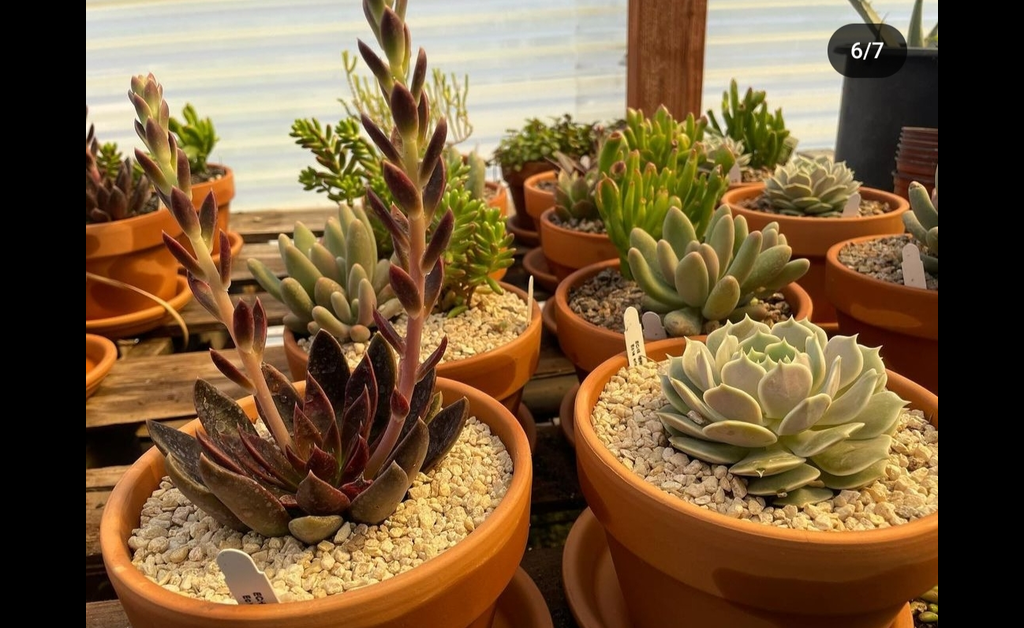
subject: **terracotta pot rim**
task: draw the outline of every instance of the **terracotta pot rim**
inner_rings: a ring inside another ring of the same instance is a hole
[[[97,334],[91,334],[86,332],[86,356],[94,362],[94,366],[86,375],[86,382],[87,394],[90,388],[94,388],[110,371],[118,356],[118,350],[116,345],[112,340]]]
[[[110,222],[86,224],[86,260],[104,258],[154,247],[164,247],[162,232],[166,232],[173,237],[181,236],[182,230],[171,212],[161,204],[156,210],[144,214]]]
[[[737,520],[721,513],[709,511],[672,495],[639,479],[616,458],[598,438],[590,420],[575,420],[575,439],[577,448],[586,447],[595,455],[601,465],[613,471],[618,480],[680,516],[689,517],[743,534],[770,539],[779,543],[803,546],[812,545],[860,545],[867,543],[881,545],[898,544],[900,539],[933,530],[937,533],[938,519],[937,512],[907,523],[882,529],[836,532],[805,531],[781,528]],[[624,352],[603,363],[591,372],[581,384],[575,405],[575,415],[589,418],[592,408],[588,407],[585,391],[600,386],[593,397],[595,402],[608,380],[628,362]],[[937,407],[937,396],[895,372],[887,369],[889,383],[921,389],[920,394],[933,399]],[[686,339],[674,338],[648,343],[646,347],[649,354],[661,355]]]
[[[501,501],[476,529],[453,547],[414,568],[373,585],[318,599],[284,603],[271,607],[231,605],[199,600],[169,591],[151,581],[131,563],[131,556],[125,539],[120,539],[113,513],[124,509],[130,486],[143,481],[154,464],[162,471],[162,453],[156,448],[149,449],[125,473],[114,488],[105,506],[100,528],[100,538],[105,566],[130,592],[145,598],[148,604],[187,610],[181,612],[236,622],[266,618],[267,608],[273,608],[278,619],[295,618],[328,611],[338,613],[372,599],[390,596],[400,596],[419,580],[456,568],[462,562],[483,563],[490,553],[488,548],[504,535],[516,515],[517,505],[529,500],[532,481],[532,464],[530,448],[525,435],[511,412],[496,400],[465,384],[445,378],[438,378],[438,385],[456,394],[474,398],[470,405],[481,404],[490,408],[490,414],[499,413],[510,425],[511,443],[502,440],[513,462],[512,482]],[[199,420],[195,419],[181,428],[191,434],[199,427]],[[430,565],[431,576],[424,576],[419,567]],[[302,391],[304,381],[295,384]]]
[[[608,242],[610,238],[607,233],[599,234],[570,229],[561,226],[554,223],[551,217],[555,214],[556,207],[552,206],[542,212],[540,216],[540,231],[543,235],[544,230],[549,230],[563,234],[570,235],[575,238],[594,244]]]
[[[881,215],[850,217],[818,218],[802,216],[792,216],[762,212],[741,206],[738,201],[759,197],[763,192],[765,187],[764,181],[746,186],[727,190],[720,202],[729,205],[731,209],[740,213],[769,216],[771,220],[779,223],[781,232],[785,234],[785,224],[790,223],[800,223],[811,224],[826,221],[830,223],[840,224],[882,222],[905,211],[909,210],[909,201],[891,192],[875,188],[863,186],[858,190],[864,200],[873,200],[884,201],[896,208]]]
[[[118,334],[141,333],[141,329],[148,330],[157,325],[168,313],[162,305],[155,303],[142,309],[110,317],[86,319],[87,332],[93,332],[97,334]],[[191,301],[193,294],[188,285],[187,276],[175,273],[175,294],[166,302],[174,309],[179,312]]]
[[[523,183],[524,187],[538,188],[538,183],[545,180],[557,180],[558,169],[554,169],[552,170],[547,170],[536,173],[526,178]]]
[[[856,244],[885,238],[890,236],[863,236],[842,241],[831,246],[826,253],[826,265],[848,282],[869,283],[878,284],[878,289],[894,294],[905,295],[915,295],[922,300],[934,300],[937,309],[938,290],[930,290],[926,288],[919,288],[880,280],[849,268],[838,260],[838,256],[843,247],[849,244]]]

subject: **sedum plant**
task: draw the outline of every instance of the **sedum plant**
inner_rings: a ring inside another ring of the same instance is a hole
[[[384,156],[381,171],[396,202],[388,208],[374,192],[368,192],[370,205],[393,234],[397,262],[389,266],[390,284],[410,319],[404,338],[381,316],[375,317],[379,330],[359,365],[349,373],[336,339],[321,331],[314,338],[304,394],[300,394],[280,372],[262,360],[266,341],[266,315],[259,301],[234,305],[228,293],[232,256],[222,255],[217,265],[210,252],[214,236],[227,252],[227,235],[216,227],[216,204],[209,196],[197,212],[191,201],[189,162],[168,128],[169,109],[154,75],[133,77],[130,97],[138,116],[135,128],[152,156],[138,149],[136,155],[193,246],[194,254],[165,234],[164,242],[186,269],[191,290],[201,304],[228,328],[242,366],[241,370],[216,350],[211,353],[218,368],[229,378],[252,392],[259,417],[271,438],[260,435],[238,404],[200,380],[196,385],[196,407],[204,428],[193,437],[151,422],[150,429],[176,485],[188,497],[225,525],[276,537],[289,532],[309,544],[328,537],[340,527],[343,519],[379,524],[402,502],[417,472],[427,470],[449,450],[465,422],[468,409],[464,398],[441,409],[440,394],[434,390],[435,369],[446,347],[444,340],[422,363],[419,358],[423,321],[438,297],[444,270],[443,256],[455,219],[447,212],[429,239],[426,230],[446,187],[445,164],[440,158],[447,134],[444,118],[432,129],[427,114],[430,105],[422,86],[428,59],[421,48],[413,63],[402,2],[394,8],[383,0],[364,0],[365,15],[385,57],[360,41],[358,47],[388,98],[397,135],[389,139],[371,119],[362,117],[364,127]]]
[[[493,152],[493,159],[506,171],[519,171],[527,162],[547,161],[555,158],[557,151],[576,159],[594,153],[597,138],[595,125],[575,121],[569,113],[559,117],[553,117],[547,122],[539,118],[528,118],[520,129],[509,128]]]
[[[818,217],[837,217],[841,215],[850,197],[861,188],[861,183],[855,179],[853,171],[846,166],[845,162],[835,162],[827,154],[814,157],[798,156],[788,164],[778,166],[773,173],[765,182],[765,194],[773,209],[784,215]]]
[[[792,251],[776,222],[769,223],[763,230],[749,232],[744,216],[733,217],[725,204],[715,211],[703,238],[698,238],[692,223],[679,207],[670,207],[665,218],[660,241],[638,227],[631,231],[628,258],[633,277],[645,293],[644,307],[661,315],[667,334],[675,337],[707,334],[725,321],[738,322],[746,317],[759,321],[766,319],[769,311],[762,301],[805,274],[811,265],[808,259],[791,260]]]
[[[641,111],[629,111],[626,131],[614,131],[607,138],[598,157],[598,167],[602,175],[597,187],[596,203],[607,233],[619,252],[621,273],[628,279],[633,279],[628,260],[631,232],[638,227],[658,240],[669,207],[678,207],[688,216],[699,237],[706,230],[715,207],[729,185],[721,166],[715,166],[709,171],[702,171],[701,166],[707,162],[701,144],[695,138],[700,137],[705,122],[694,120],[691,114],[685,122],[676,124],[663,106],[653,119],[645,122]]]
[[[122,159],[115,143],[100,144],[96,138],[94,125],[90,125],[87,131],[86,148],[86,224],[107,222],[121,220],[148,213],[157,209],[157,204],[152,202],[153,192],[148,177],[135,169],[130,159]],[[88,106],[85,112],[88,119]]]
[[[796,147],[797,141],[786,128],[781,109],[776,109],[774,113],[769,112],[766,100],[766,92],[748,87],[741,101],[737,83],[733,78],[729,90],[723,92],[721,108],[722,123],[710,108],[707,113],[710,118],[711,134],[741,142],[749,159],[747,166],[751,171],[770,170],[788,161]]]
[[[175,136],[178,146],[183,150],[189,161],[190,170],[193,176],[201,179],[210,177],[208,159],[219,139],[215,131],[211,118],[199,118],[193,104],[187,103],[184,107],[182,112],[183,122],[173,117],[169,118],[169,129]]]
[[[363,208],[340,203],[337,217],[328,219],[321,239],[300,221],[294,223],[293,238],[281,233],[278,238],[279,249],[288,276],[280,278],[260,260],[250,258],[247,263],[249,270],[263,289],[287,306],[289,311],[282,320],[285,326],[301,335],[313,336],[322,328],[340,341],[369,342],[376,312],[385,319],[393,319],[403,310],[389,283],[390,262],[386,259],[379,259],[370,221]]]
[[[867,348],[857,343],[856,336],[827,336],[823,329],[806,320],[788,319],[771,327],[748,318],[736,323],[729,322],[707,335],[706,342],[687,340],[682,356],[670,357],[661,387],[670,404],[658,412],[674,448],[710,464],[729,465],[729,473],[749,478],[747,489],[750,494],[773,498],[775,505],[804,505],[831,498],[836,490],[863,488],[884,474],[899,415],[907,402],[885,387],[888,378],[878,348]]]
[[[911,182],[908,188],[908,193],[911,211],[903,213],[903,221],[906,229],[916,240],[921,250],[921,257],[925,270],[934,275],[938,276],[938,181],[936,172],[936,184],[930,197],[925,186],[918,182]]]

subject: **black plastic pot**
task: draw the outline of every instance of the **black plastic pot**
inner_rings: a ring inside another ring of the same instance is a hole
[[[938,48],[910,48],[904,66],[895,74],[886,78],[843,78],[835,155],[835,161],[845,161],[863,185],[887,191],[894,191],[895,152],[902,127],[909,126],[938,128]]]

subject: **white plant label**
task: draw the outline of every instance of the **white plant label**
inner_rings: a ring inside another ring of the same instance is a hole
[[[842,213],[842,217],[846,218],[859,216],[861,201],[861,196],[859,192],[854,192],[849,198],[845,207]]]
[[[636,366],[643,363],[646,359],[646,354],[643,333],[643,329],[641,324],[638,310],[634,307],[630,307],[626,309],[624,316],[624,334],[626,345],[626,350],[629,366]]]
[[[642,318],[643,336],[646,341],[650,341],[659,340],[667,338],[667,333],[662,323],[659,315],[655,312],[648,311],[643,314]]]
[[[728,180],[729,184],[742,183],[742,172],[740,167],[738,163],[734,163],[730,169],[728,173]]]
[[[528,285],[527,314],[527,325],[531,324],[532,317],[532,313],[534,298],[533,299],[534,291],[534,277],[531,275],[528,280]]]
[[[266,575],[258,569],[248,554],[238,549],[224,549],[217,554],[217,563],[224,575],[227,586],[239,605],[252,605],[278,603],[279,601]]]
[[[907,243],[902,250],[902,269],[905,286],[926,289],[926,280],[923,265],[918,247],[912,243]]]

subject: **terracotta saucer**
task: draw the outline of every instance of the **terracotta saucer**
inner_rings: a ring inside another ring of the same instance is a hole
[[[94,393],[103,379],[110,371],[118,356],[118,350],[116,344],[111,340],[100,335],[86,333],[86,395],[87,399]]]
[[[553,294],[557,288],[559,281],[555,274],[552,272],[544,255],[543,248],[538,246],[532,249],[523,256],[522,263],[524,270],[535,278],[535,282],[546,291]]]
[[[233,261],[236,259],[244,244],[244,239],[241,233],[232,231],[227,232],[230,244],[230,249]],[[220,257],[219,253],[212,256],[215,264],[219,264]],[[178,273],[185,274],[185,269],[179,265]],[[191,246],[187,244],[186,248],[191,251]]]
[[[560,404],[559,413],[559,422],[562,433],[571,446],[575,447],[574,422],[574,409],[575,401],[580,385],[577,383],[566,392]]]
[[[150,330],[160,325],[167,313],[162,306],[154,303],[154,306],[132,313],[106,318],[86,320],[86,333],[92,333],[114,339],[134,336]],[[192,299],[192,294],[185,276],[177,276],[177,293],[167,302],[178,312]]]
[[[591,510],[587,508],[580,514],[569,533],[564,547],[562,569],[564,586],[567,600],[573,615],[580,628],[632,628],[625,602],[617,578],[604,531]],[[908,620],[913,624],[909,602],[893,624],[893,628],[903,628]]]
[[[498,599],[496,612],[491,628],[553,628],[553,622],[551,618],[550,611],[542,594],[528,574],[520,566],[507,587]]]

